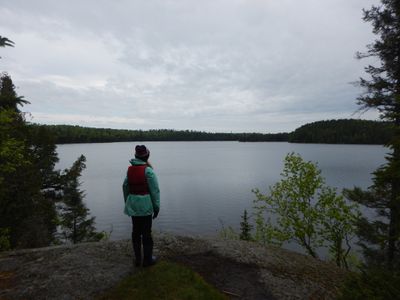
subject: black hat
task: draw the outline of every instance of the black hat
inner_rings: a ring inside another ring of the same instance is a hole
[[[135,148],[135,157],[140,158],[148,157],[150,155],[150,151],[147,149],[145,145],[137,145]]]

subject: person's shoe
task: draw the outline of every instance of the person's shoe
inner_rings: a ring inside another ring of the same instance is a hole
[[[154,256],[152,256],[151,260],[144,260],[143,263],[143,267],[148,267],[153,265],[157,263],[157,258]]]

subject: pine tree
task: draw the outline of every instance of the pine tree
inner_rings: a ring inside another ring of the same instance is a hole
[[[22,106],[26,104],[29,104],[29,101],[25,100],[23,96],[18,96],[15,90],[15,86],[12,81],[11,77],[6,73],[3,73],[1,77],[0,92],[0,109],[4,110],[9,109],[10,109],[18,113],[20,113],[18,106]]]
[[[368,262],[376,264],[383,264],[392,269],[398,267],[400,262],[399,244],[400,234],[400,0],[381,0],[381,6],[374,6],[368,10],[364,10],[364,21],[372,23],[373,33],[377,35],[377,39],[371,44],[367,46],[367,53],[357,53],[357,58],[374,57],[380,61],[380,65],[376,66],[368,65],[364,70],[370,75],[369,79],[361,78],[359,82],[366,92],[358,98],[358,103],[362,109],[374,108],[378,110],[382,119],[389,122],[393,128],[394,135],[387,145],[391,151],[386,158],[387,162],[374,173],[373,184],[366,192],[358,188],[346,191],[347,197],[377,211],[379,217],[373,221],[363,218],[359,225],[359,235],[364,252]]]
[[[65,174],[63,176],[63,193],[62,202],[60,206],[61,213],[60,214],[60,219],[61,235],[64,240],[72,242],[74,244],[82,242],[97,241],[101,240],[105,234],[96,232],[94,225],[95,217],[89,217],[89,210],[83,202],[84,192],[80,188],[79,178],[82,172],[86,167],[85,163],[86,159],[82,154],[74,163],[70,169],[65,170]]]
[[[24,113],[19,108],[28,103],[22,96],[17,95],[15,86],[11,78],[6,72],[0,75],[0,251],[10,248],[24,248],[46,246],[56,241],[57,223],[59,218],[56,208],[56,201],[65,200],[61,216],[61,225],[67,238],[75,242],[94,240],[98,240],[104,237],[103,233],[95,233],[94,228],[94,218],[87,218],[89,209],[82,203],[83,193],[79,189],[79,177],[84,167],[85,158],[82,156],[63,176],[53,168],[58,161],[54,135],[46,128],[32,125],[26,122]],[[0,36],[0,46],[13,46],[13,42]],[[68,236],[65,228],[72,224],[72,236]]]
[[[3,74],[0,78],[0,230],[7,233],[9,241],[11,247],[34,247],[45,246],[52,242],[56,226],[56,216],[55,203],[52,198],[46,197],[47,190],[44,185],[45,177],[40,170],[42,165],[46,165],[46,171],[54,169],[54,162],[48,162],[56,157],[55,146],[49,141],[38,143],[38,139],[30,134],[30,129],[18,107],[28,103],[16,93],[14,85],[9,74]]]
[[[242,240],[248,240],[246,241],[252,240],[251,231],[253,227],[249,222],[249,218],[247,212],[247,210],[244,210],[244,212],[242,216],[241,215],[242,221],[240,224],[240,231],[241,229],[240,238]]]

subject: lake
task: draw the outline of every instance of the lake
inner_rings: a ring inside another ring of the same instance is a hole
[[[328,184],[339,189],[357,186],[365,188],[372,183],[371,172],[384,163],[384,157],[387,149],[382,146],[367,145],[294,144],[283,142],[246,143],[232,142],[150,142],[136,143],[107,143],[58,145],[57,149],[60,161],[57,167],[61,169],[68,168],[79,155],[84,154],[87,159],[87,167],[82,176],[82,188],[86,194],[85,201],[92,215],[96,217],[96,226],[98,230],[112,231],[111,239],[130,238],[131,226],[131,219],[123,214],[122,183],[136,144],[144,144],[151,150],[150,160],[158,177],[161,193],[161,212],[153,224],[155,230],[184,234],[215,235],[221,228],[221,223],[238,229],[244,209],[251,211],[254,196],[251,190],[257,188],[266,193],[269,186],[279,181],[285,155],[290,152],[299,153],[303,158],[317,163]]]

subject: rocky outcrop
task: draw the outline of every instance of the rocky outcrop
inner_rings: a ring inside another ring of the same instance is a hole
[[[307,256],[271,246],[265,247],[250,242],[176,236],[167,234],[157,234],[155,238],[155,254],[162,259],[169,260],[184,264],[201,274],[206,280],[233,298],[240,299],[334,299],[346,272],[332,264],[317,260]],[[129,240],[114,241],[14,251],[0,254],[0,299],[90,299],[115,285],[123,278],[137,271],[133,266],[132,248]]]

